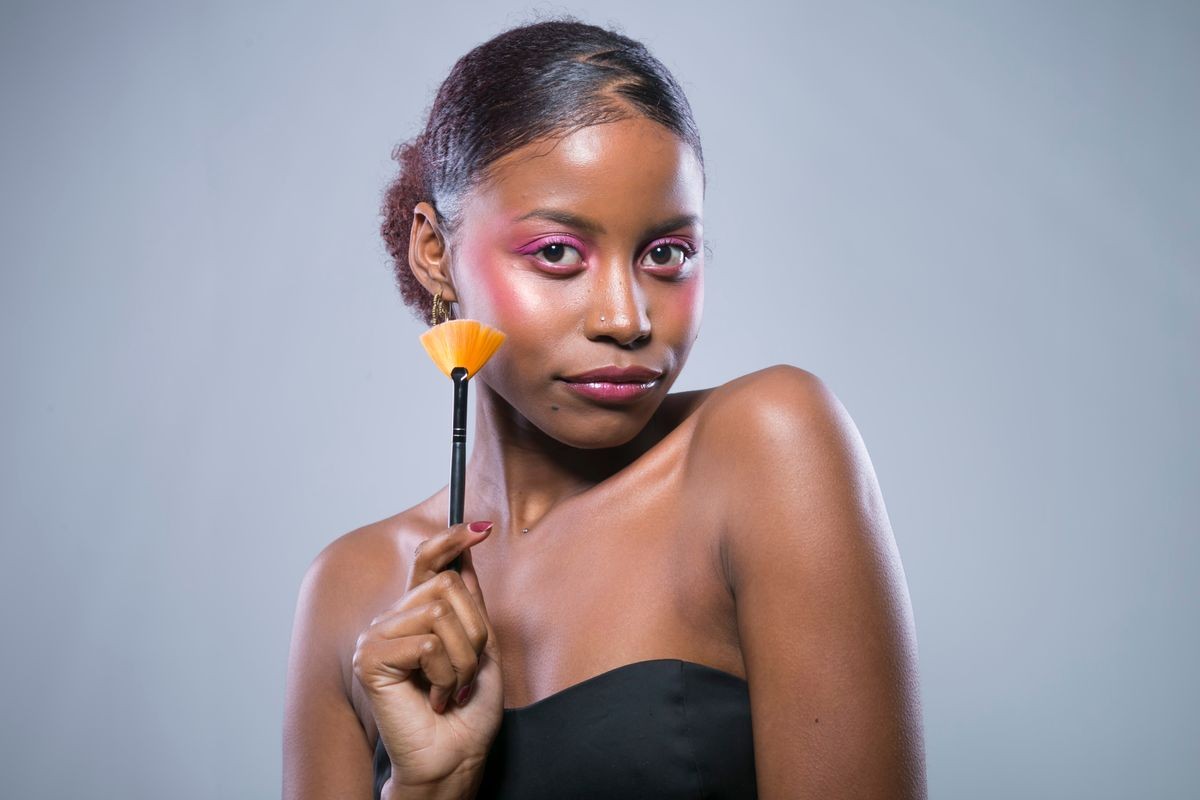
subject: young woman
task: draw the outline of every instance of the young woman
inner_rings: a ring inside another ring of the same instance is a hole
[[[811,373],[786,365],[751,373],[714,389],[668,395],[698,334],[703,296],[703,158],[687,98],[665,68],[639,42],[570,20],[539,23],[505,32],[462,57],[441,87],[423,133],[397,151],[401,172],[386,194],[384,231],[404,299],[425,318],[435,303],[504,331],[508,340],[472,382],[478,407],[465,504],[471,523],[446,529],[446,489],[404,512],[336,539],[314,560],[300,592],[288,679],[284,761],[286,798],[343,798],[592,797],[920,798],[926,795],[914,628],[905,580],[873,469],[854,425],[832,393]],[[772,291],[746,270],[746,296],[762,303]],[[446,568],[461,553],[462,573]]]

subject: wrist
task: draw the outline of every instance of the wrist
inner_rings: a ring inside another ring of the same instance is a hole
[[[394,779],[396,773],[393,765],[392,777],[387,780],[382,788],[381,800],[474,800],[482,779],[482,768],[469,770],[459,770],[443,779],[436,782],[414,785],[404,784]]]

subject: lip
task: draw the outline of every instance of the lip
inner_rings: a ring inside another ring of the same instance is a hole
[[[619,367],[611,365],[559,378],[570,391],[588,399],[602,403],[628,403],[636,401],[652,392],[657,388],[662,371],[640,366]]]
[[[610,365],[572,375],[564,376],[562,380],[572,383],[644,383],[656,380],[663,375],[661,371],[647,367],[635,365],[623,367]]]

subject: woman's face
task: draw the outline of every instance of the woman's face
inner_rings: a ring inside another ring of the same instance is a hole
[[[667,128],[641,117],[586,127],[562,138],[538,141],[510,153],[493,164],[486,181],[467,194],[451,247],[453,280],[459,316],[482,321],[506,333],[505,343],[477,377],[534,426],[567,445],[584,448],[612,447],[628,442],[645,426],[681,370],[699,328],[703,298],[702,169],[692,149]]]

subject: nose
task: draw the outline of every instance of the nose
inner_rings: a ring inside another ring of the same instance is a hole
[[[609,263],[597,270],[585,325],[587,337],[592,340],[609,340],[622,347],[635,347],[649,338],[651,327],[644,293],[628,264]]]

